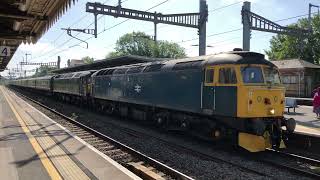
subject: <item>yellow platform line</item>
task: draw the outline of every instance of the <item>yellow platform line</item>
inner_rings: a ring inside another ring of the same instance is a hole
[[[14,107],[11,101],[4,91],[3,87],[0,87],[3,94],[11,109],[15,115],[22,128],[22,129],[24,132],[28,137],[29,141],[31,144],[33,148],[39,157],[40,160],[46,170],[51,178],[51,179],[58,180],[62,179],[62,178],[57,170],[51,161],[41,147],[35,138],[31,135],[30,131],[27,127],[26,125],[17,111]]]
[[[35,138],[50,159],[53,164],[60,174],[61,177],[64,178],[79,180],[82,179],[90,179],[76,163],[67,155],[65,153],[59,146],[57,146],[54,140],[49,137],[51,136],[46,133],[44,133],[48,135],[47,136],[41,137],[35,137]],[[9,98],[10,97],[11,98],[13,105],[19,111],[17,111],[23,119],[23,120],[26,125],[31,124],[37,124],[30,115],[24,113],[28,111],[25,107],[24,108],[26,102],[19,98],[14,94],[8,91],[6,91]],[[34,126],[30,126],[32,127],[28,127],[29,131],[32,131],[30,132],[41,130]],[[69,139],[69,136],[65,138]],[[42,129],[41,132],[43,132]]]

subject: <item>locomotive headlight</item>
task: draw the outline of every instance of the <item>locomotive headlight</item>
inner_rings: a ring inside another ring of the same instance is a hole
[[[276,114],[275,113],[275,109],[271,108],[269,110],[269,114],[272,115]]]

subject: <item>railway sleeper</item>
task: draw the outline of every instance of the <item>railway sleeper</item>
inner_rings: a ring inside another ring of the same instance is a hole
[[[143,166],[143,162],[130,162],[132,163],[128,163],[129,169],[144,179],[151,180],[164,180],[163,173],[158,173],[154,172],[155,168],[151,167],[148,167],[144,165]]]
[[[108,146],[100,147],[99,148],[100,151],[107,152],[111,150],[117,148],[115,146],[111,145],[106,145]]]
[[[91,143],[91,142],[95,142],[97,140],[101,138],[95,136],[93,137],[89,137],[85,139],[84,139],[79,136],[80,138]]]
[[[78,129],[73,130],[71,129],[72,132],[77,135],[84,135],[82,136],[86,135],[90,135],[90,133],[86,132],[88,131],[82,130],[76,130]]]
[[[132,156],[126,153],[121,153],[123,154],[119,154],[111,156],[112,159],[118,162],[125,163],[129,162],[133,160]]]
[[[112,146],[110,144],[106,142],[102,143],[98,143],[92,142],[94,143],[90,143],[93,144],[94,147],[99,148],[110,146]]]
[[[96,138],[96,136],[91,134],[82,134],[77,136],[81,137],[80,138],[85,140],[88,139]]]
[[[105,152],[107,153],[107,154],[111,156],[116,155],[119,153],[123,153],[124,152],[120,149],[112,149]]]
[[[104,143],[106,142],[102,139],[98,138],[90,141],[91,143],[100,144]]]

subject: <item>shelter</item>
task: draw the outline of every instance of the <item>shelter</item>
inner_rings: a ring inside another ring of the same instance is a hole
[[[313,89],[319,86],[320,86],[320,66],[318,65],[313,64],[304,60],[298,59],[292,59],[288,60],[284,60],[272,61],[279,69],[282,81],[286,88],[286,96],[301,97],[311,97],[311,93]]]

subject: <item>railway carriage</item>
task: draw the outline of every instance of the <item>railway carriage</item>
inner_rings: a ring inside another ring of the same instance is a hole
[[[79,72],[69,73],[64,74],[60,74],[53,77],[53,83],[52,81],[53,90],[52,90],[54,94],[64,99],[73,101],[74,100],[78,101],[81,100],[85,100],[90,94],[90,88],[89,84],[91,84],[90,82],[90,78],[91,74],[96,71],[83,71]]]
[[[52,84],[53,80],[53,76],[43,76],[45,77],[41,77],[35,78],[36,88],[36,89],[44,91],[48,91],[51,92],[53,88]]]
[[[22,79],[21,82],[24,87],[33,88],[35,88],[36,87],[35,78],[32,78],[28,79]]]

